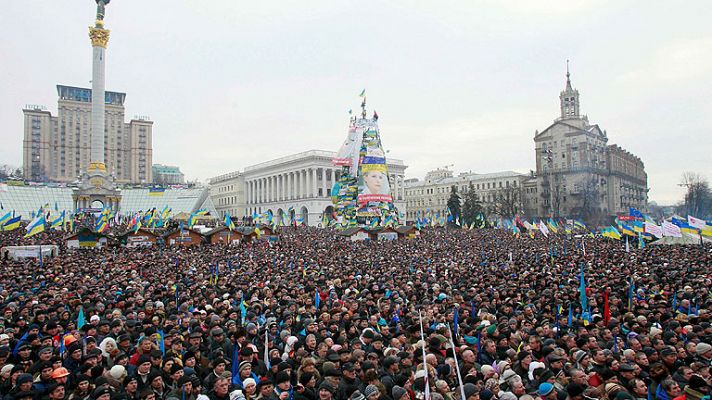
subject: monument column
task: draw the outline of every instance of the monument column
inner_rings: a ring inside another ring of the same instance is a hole
[[[105,167],[104,149],[105,121],[105,54],[108,43],[110,31],[104,28],[104,21],[105,7],[111,0],[97,0],[97,13],[95,26],[89,28],[89,35],[93,49],[92,80],[92,101],[90,141],[91,145],[90,158],[90,167],[102,169],[101,166]]]

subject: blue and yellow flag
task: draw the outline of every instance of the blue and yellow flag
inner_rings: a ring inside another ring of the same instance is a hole
[[[20,227],[21,216],[17,216],[17,217],[7,220],[2,226],[2,231],[12,231]]]
[[[44,214],[41,214],[35,218],[26,228],[27,233],[25,234],[25,238],[33,236],[37,234],[45,231],[45,226],[46,222],[45,219]]]
[[[229,213],[226,212],[225,215],[225,221],[224,219],[225,226],[229,228],[229,230],[234,230],[235,228],[234,222],[232,220],[229,214]]]
[[[6,222],[12,218],[12,214],[13,213],[9,212],[4,215],[5,216],[0,217],[0,226],[1,226],[6,223]]]
[[[62,230],[64,226],[65,215],[65,211],[62,211],[61,215],[58,216],[55,220],[51,222],[51,226],[49,227],[52,229],[58,230]]]

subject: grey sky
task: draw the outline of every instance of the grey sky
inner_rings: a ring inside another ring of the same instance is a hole
[[[112,31],[107,54],[107,90],[127,92],[127,116],[148,115],[154,120],[154,162],[179,165],[189,178],[201,180],[255,163],[311,148],[336,150],[346,134],[348,108],[358,109],[360,89],[367,88],[369,108],[378,110],[384,147],[408,164],[407,176],[422,178],[427,170],[452,163],[455,171],[493,172],[506,169],[524,172],[534,168],[533,133],[545,129],[558,115],[558,93],[564,87],[565,59],[571,59],[572,83],[581,93],[582,112],[608,132],[609,140],[642,157],[648,173],[651,199],[665,204],[677,201],[683,192],[677,185],[684,170],[712,174],[712,8],[707,0],[674,1],[580,0],[380,1],[281,1],[113,0],[107,8],[106,27]],[[0,23],[0,119],[5,129],[1,133],[0,163],[21,164],[23,104],[43,104],[56,114],[56,83],[90,87],[91,49],[87,31],[96,10],[93,0],[24,0],[4,2]]]

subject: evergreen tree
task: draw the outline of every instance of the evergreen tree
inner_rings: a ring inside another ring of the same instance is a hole
[[[460,197],[457,191],[457,187],[453,185],[451,188],[451,193],[449,198],[447,202],[447,205],[450,211],[452,218],[453,223],[456,221],[461,220],[461,202]]]
[[[468,225],[470,225],[477,220],[477,217],[483,210],[477,194],[475,191],[474,183],[470,182],[467,192],[464,195],[464,203],[462,209],[462,218],[464,222]]]

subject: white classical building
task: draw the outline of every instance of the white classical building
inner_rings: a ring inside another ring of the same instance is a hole
[[[464,202],[464,196],[468,191],[471,183],[483,208],[488,214],[492,214],[496,196],[498,191],[510,189],[518,195],[521,210],[520,214],[525,215],[527,210],[526,185],[528,181],[532,179],[529,175],[519,173],[512,171],[504,171],[484,174],[469,172],[464,172],[455,176],[451,170],[439,168],[428,172],[423,180],[413,178],[406,180],[406,201],[407,207],[406,220],[410,222],[415,221],[418,216],[425,217],[429,212],[436,213],[445,213],[447,209],[447,202],[450,197],[452,186],[456,187],[461,197],[461,201]]]
[[[341,168],[331,164],[336,153],[331,151],[310,150],[246,167],[244,171],[225,174],[210,179],[211,196],[218,212],[223,216],[228,211],[232,217],[242,217],[271,210],[275,216],[286,212],[292,207],[298,219],[302,218],[307,225],[314,226],[319,224],[324,211],[332,212],[331,189],[340,176]],[[392,188],[395,205],[402,213],[406,213],[404,175],[407,167],[402,160],[388,159],[389,182]]]

